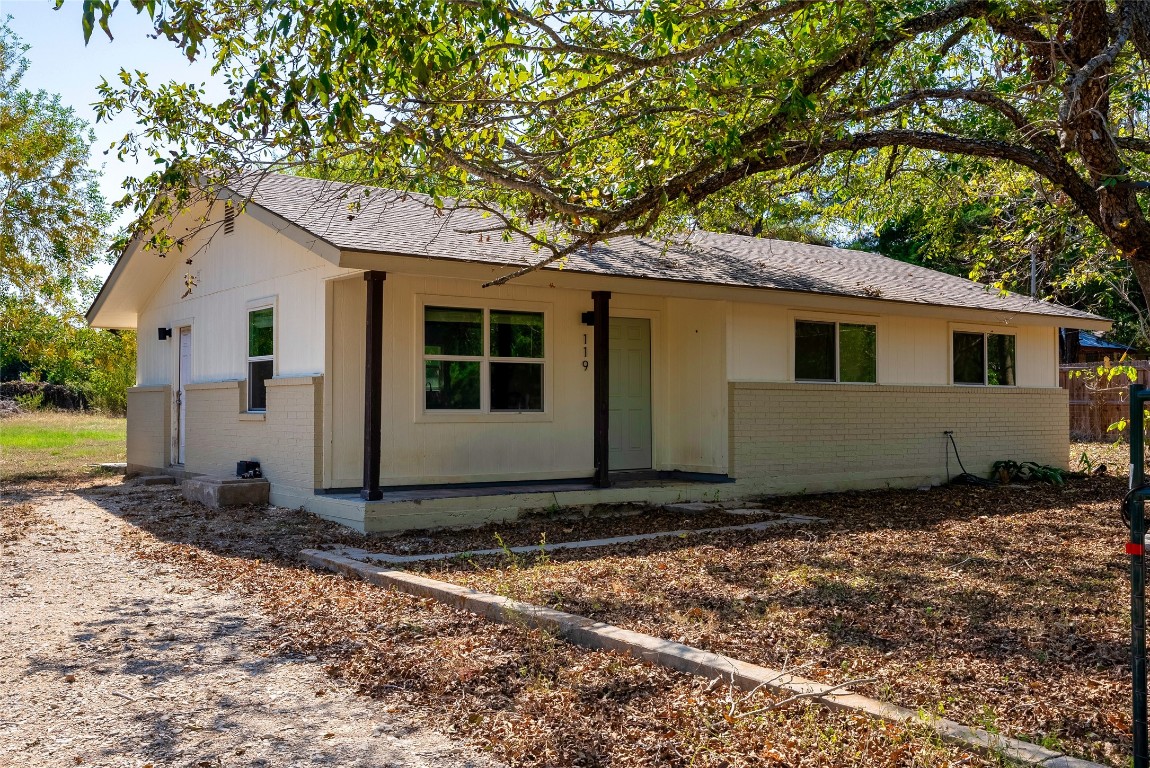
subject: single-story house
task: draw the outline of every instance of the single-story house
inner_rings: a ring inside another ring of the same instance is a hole
[[[597,246],[497,287],[483,284],[542,258],[521,238],[504,239],[493,222],[472,210],[437,211],[421,199],[389,191],[281,175],[270,175],[168,225],[184,246],[165,255],[129,243],[87,314],[92,326],[139,330],[138,384],[128,394],[128,462],[132,471],[234,476],[238,460],[259,461],[275,504],[300,507],[365,531],[477,522],[554,504],[725,499],[749,495],[938,484],[959,471],[946,433],[952,433],[967,470],[986,473],[994,460],[1009,458],[1065,466],[1068,459],[1068,396],[1058,385],[1059,327],[1106,330],[1110,321],[1078,310],[989,289],[973,282],[870,253],[748,237],[695,232],[678,244],[631,238]]]
[[[1129,359],[1136,354],[1136,349],[1130,346],[1106,340],[1098,334],[1089,331],[1072,328],[1063,328],[1061,334],[1060,355],[1062,364],[1101,363],[1108,359],[1114,364],[1125,357]]]

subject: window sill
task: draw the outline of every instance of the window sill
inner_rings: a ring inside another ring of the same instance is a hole
[[[424,412],[416,413],[414,423],[532,423],[553,422],[553,415],[548,412],[488,412],[484,413],[452,412]]]
[[[266,412],[256,412],[247,411],[239,413],[239,421],[262,422],[266,421]]]

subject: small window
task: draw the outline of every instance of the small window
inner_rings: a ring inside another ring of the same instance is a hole
[[[865,383],[875,383],[877,379],[877,334],[875,325],[826,322],[797,321],[795,325],[795,379],[799,381],[815,381]]]
[[[955,384],[990,385],[1015,385],[1015,336],[1005,334],[991,334],[964,332],[954,332],[953,337],[953,380]]]
[[[274,376],[274,325],[273,308],[267,307],[248,312],[248,411],[266,411],[266,381]]]
[[[424,405],[426,410],[444,410],[486,412],[538,412],[544,410],[544,318],[543,313],[427,306],[424,311]]]

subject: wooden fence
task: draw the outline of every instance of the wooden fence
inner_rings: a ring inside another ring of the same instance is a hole
[[[1150,386],[1150,361],[1135,361],[1122,364],[1136,369],[1137,379],[1134,383],[1123,372],[1108,380],[1106,375],[1097,376],[1099,364],[1072,364],[1060,366],[1059,382],[1061,386],[1069,391],[1070,435],[1072,439],[1113,441],[1119,437],[1126,438],[1126,431],[1109,431],[1107,427],[1129,417],[1128,386],[1133,383]]]

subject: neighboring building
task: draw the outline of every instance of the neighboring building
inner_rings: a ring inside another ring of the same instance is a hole
[[[949,429],[970,472],[985,472],[1000,457],[1065,466],[1068,458],[1068,396],[1058,385],[1058,327],[1106,330],[1110,322],[1092,314],[995,291],[963,279],[869,253],[738,236],[695,232],[686,246],[631,239],[592,249],[494,288],[483,284],[540,258],[523,240],[503,241],[490,219],[464,209],[443,215],[409,196],[292,177],[270,176],[260,181],[245,206],[214,204],[205,229],[178,221],[171,230],[188,242],[163,258],[132,241],[87,314],[93,327],[139,329],[138,385],[129,392],[128,463],[134,471],[232,475],[238,460],[260,460],[276,504],[299,507],[366,530],[474,522],[551,504],[732,498],[744,495],[914,485],[946,481]]]
[[[1137,352],[1133,347],[1105,340],[1098,334],[1074,328],[1065,328],[1061,330],[1060,345],[1060,359],[1063,364],[1088,363],[1101,363],[1108,358],[1113,364],[1124,357],[1131,358]]]

